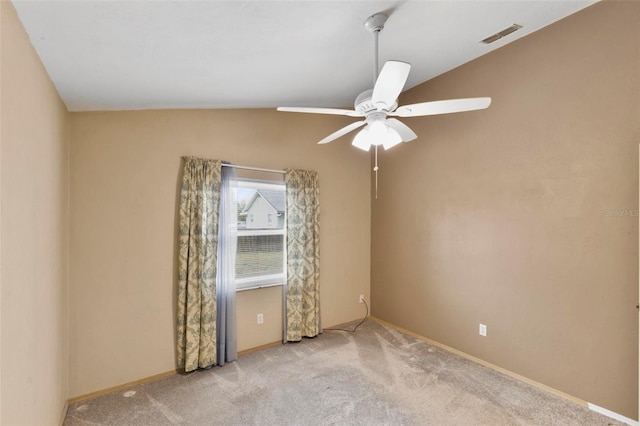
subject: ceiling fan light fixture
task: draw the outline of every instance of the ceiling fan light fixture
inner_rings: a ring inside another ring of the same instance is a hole
[[[367,137],[368,135],[368,140],[371,145],[383,145],[387,140],[388,136],[387,127],[382,120],[375,120],[367,126],[368,130]]]
[[[368,130],[366,126],[365,128],[358,132],[354,138],[352,142],[353,146],[365,151],[369,151],[371,145],[368,138]]]
[[[384,149],[387,150],[397,145],[403,141],[402,137],[399,134],[396,130],[392,128],[387,126],[387,136],[385,141],[383,144]]]
[[[363,129],[357,133],[352,142],[352,145],[365,151],[369,151],[371,146],[378,146],[382,145],[386,150],[402,142],[403,140],[399,133],[394,129],[389,126],[383,121],[377,120],[369,124]]]

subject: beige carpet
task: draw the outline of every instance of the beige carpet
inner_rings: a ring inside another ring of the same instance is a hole
[[[69,406],[64,426],[95,425],[579,425],[613,425],[621,424],[575,404],[371,321],[367,321],[353,334],[327,331],[317,338],[268,349],[242,356],[238,361],[219,368],[166,378]]]

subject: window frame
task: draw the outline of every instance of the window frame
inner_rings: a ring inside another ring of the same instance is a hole
[[[282,273],[276,274],[261,275],[256,277],[239,278],[235,278],[235,282],[236,292],[251,290],[268,287],[281,286],[285,284],[287,277],[287,252],[286,248],[287,238],[286,230],[287,226],[287,215],[285,206],[283,229],[258,229],[254,230],[246,229],[237,229],[237,237],[246,236],[283,235],[283,258]],[[286,194],[285,182],[275,182],[270,180],[266,180],[242,178],[237,178],[237,189],[246,188],[257,190],[263,189],[266,190],[282,190]]]

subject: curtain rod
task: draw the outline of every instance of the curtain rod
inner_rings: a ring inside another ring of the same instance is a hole
[[[280,170],[261,168],[246,166],[236,165],[234,164],[222,163],[222,166],[227,167],[232,167],[238,169],[266,172],[273,173],[286,174],[285,170]]]

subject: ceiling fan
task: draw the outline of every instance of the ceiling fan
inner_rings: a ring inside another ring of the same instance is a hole
[[[361,127],[365,126],[354,138],[352,144],[357,147],[366,151],[372,146],[378,147],[380,145],[388,149],[402,142],[407,142],[417,138],[416,134],[406,125],[394,117],[415,117],[486,109],[492,101],[489,97],[455,99],[417,103],[398,107],[397,100],[407,80],[411,65],[400,61],[387,61],[378,75],[378,36],[389,16],[382,13],[371,15],[364,23],[365,28],[374,34],[375,39],[374,54],[374,88],[361,93],[355,100],[354,110],[305,107],[278,107],[277,111],[341,115],[365,118],[363,120],[352,123],[336,131],[318,142],[318,144],[326,144]],[[377,161],[374,170],[377,171]]]

